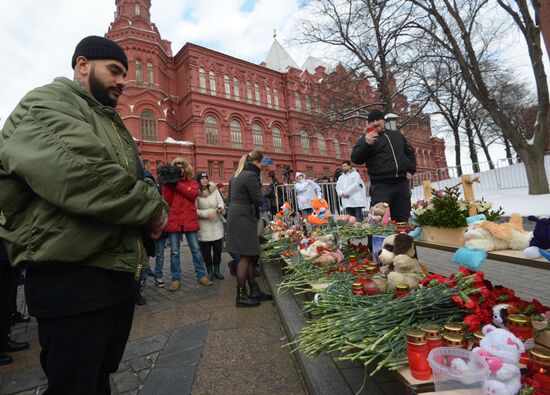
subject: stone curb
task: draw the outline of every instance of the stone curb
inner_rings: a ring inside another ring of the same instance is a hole
[[[295,351],[294,353],[309,394],[314,395],[332,395],[336,393],[341,395],[354,394],[354,393],[332,359],[327,354],[322,354],[314,358],[307,355],[300,351]],[[301,308],[289,292],[279,294],[276,289],[281,280],[281,275],[275,265],[269,264],[262,265],[264,275],[271,292],[285,331],[289,341],[294,341],[299,338],[299,332],[306,324]]]

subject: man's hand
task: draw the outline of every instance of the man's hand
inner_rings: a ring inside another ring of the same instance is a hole
[[[151,238],[156,239],[157,239],[161,236],[162,232],[162,231],[168,222],[168,215],[164,209],[163,208],[161,215],[161,217],[154,223],[149,225],[148,227],[150,230],[150,234]]]
[[[376,131],[367,131],[367,133],[365,135],[365,140],[368,145],[373,145],[377,139],[379,135]]]
[[[409,172],[407,172],[406,175],[407,180],[412,180],[413,176],[413,174]]]

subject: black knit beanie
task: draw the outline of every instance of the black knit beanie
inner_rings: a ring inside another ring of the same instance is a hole
[[[377,120],[383,120],[385,115],[381,110],[377,109],[374,109],[370,111],[367,116],[367,119],[369,123],[374,121]]]
[[[72,59],[72,68],[74,69],[76,65],[76,61],[79,56],[83,56],[90,60],[101,59],[110,59],[120,61],[128,70],[128,61],[124,50],[115,42],[106,38],[98,36],[88,36],[81,40],[76,47]]]
[[[196,174],[196,181],[200,183],[200,182],[203,177],[207,177],[205,178],[209,179],[208,174],[204,172],[203,172]]]

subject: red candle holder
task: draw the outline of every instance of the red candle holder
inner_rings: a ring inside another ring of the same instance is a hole
[[[529,351],[530,357],[527,365],[528,375],[533,379],[539,383],[539,388],[537,394],[550,395],[550,351],[538,348],[534,348]]]
[[[525,352],[521,354],[519,362],[526,365],[529,360],[529,354],[528,350],[534,347],[534,329],[531,322],[530,318],[524,315],[517,314],[507,316],[507,323],[506,325],[507,329],[523,342],[526,350]]]
[[[428,357],[429,351],[424,332],[416,329],[411,329],[406,332],[407,348],[407,353],[410,371],[413,377],[420,380],[428,380],[431,376],[431,369],[428,362]]]
[[[424,332],[428,347],[429,351],[435,348],[442,347],[443,344],[439,326],[434,324],[424,324],[420,329]]]
[[[406,284],[396,284],[395,287],[395,294],[397,298],[400,298],[405,296],[410,293],[410,289],[408,285]]]

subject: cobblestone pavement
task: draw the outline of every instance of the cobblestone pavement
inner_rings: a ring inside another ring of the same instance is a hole
[[[211,394],[221,391],[226,394],[305,394],[305,389],[294,358],[287,348],[282,348],[287,342],[273,302],[263,302],[260,307],[249,309],[235,309],[235,279],[228,272],[226,263],[230,256],[224,253],[222,258],[225,280],[215,281],[213,286],[201,286],[197,284],[189,251],[186,245],[182,245],[182,288],[174,293],[167,290],[170,284],[169,265],[169,249],[165,251],[164,279],[166,283],[165,288],[158,288],[153,283],[153,277],[149,277],[143,294],[148,303],[143,306],[137,306],[130,338],[118,371],[111,376],[113,394],[121,395],[148,394]],[[15,360],[12,364],[0,367],[0,394],[40,394],[46,389],[46,380],[39,363],[39,350],[36,321],[32,319],[28,324],[18,324],[11,333],[19,341],[29,341],[31,346],[28,350],[12,354]],[[22,290],[20,286],[20,303],[25,310]],[[259,277],[259,282],[264,287],[263,278]]]

